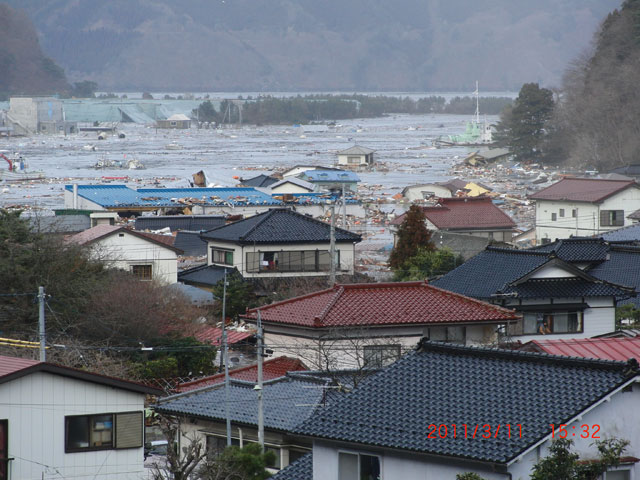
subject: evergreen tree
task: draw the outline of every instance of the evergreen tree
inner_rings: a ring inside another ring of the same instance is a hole
[[[435,246],[431,240],[431,234],[426,227],[424,213],[421,207],[417,205],[412,205],[407,213],[403,222],[398,230],[396,243],[389,257],[389,262],[392,269],[396,269],[401,268],[406,261],[417,254],[419,249],[430,251],[435,250]]]
[[[554,106],[553,93],[548,89],[539,87],[538,83],[528,83],[523,85],[512,107],[504,111],[497,126],[497,140],[501,145],[509,147],[518,161],[529,160],[537,161],[544,159],[547,125],[553,114]]]

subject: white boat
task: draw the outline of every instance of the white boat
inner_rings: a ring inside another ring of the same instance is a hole
[[[37,180],[44,179],[45,176],[43,171],[29,171],[26,160],[20,154],[14,154],[11,158],[0,152],[0,156],[8,163],[8,169],[0,169],[0,180],[11,182]]]
[[[183,148],[184,147],[175,141],[174,141],[170,143],[166,145],[165,144],[165,149],[170,150],[182,150]]]

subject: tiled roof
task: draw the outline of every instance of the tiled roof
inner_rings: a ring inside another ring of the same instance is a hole
[[[430,207],[423,207],[424,216],[440,230],[469,229],[515,228],[515,224],[511,218],[498,207],[487,197],[465,197],[463,198],[443,198],[438,201],[438,206]],[[404,221],[406,213],[394,219],[392,223],[398,225]]]
[[[562,239],[554,242],[529,249],[529,251],[546,252],[553,253],[559,258],[567,262],[601,262],[607,260],[609,249],[609,245],[602,238],[584,237],[577,237],[579,238]]]
[[[301,360],[285,356],[281,356],[263,362],[263,379],[267,381],[285,376],[287,372],[308,370]],[[225,373],[218,374],[178,385],[176,389],[180,393],[218,384],[224,382]],[[257,382],[257,365],[251,365],[235,369],[229,371],[229,376],[234,379],[239,380],[244,380],[250,382]]]
[[[296,433],[351,443],[499,463],[505,463],[550,434],[549,423],[564,424],[631,379],[628,363],[575,359],[540,354],[465,347],[432,342],[421,342],[422,348],[408,354],[381,372],[365,379],[357,388],[328,407],[320,410],[293,431]],[[428,438],[430,424],[458,425],[456,438],[450,433],[444,438]],[[491,438],[471,438],[477,425],[491,424]],[[511,438],[507,438],[506,424],[511,424]],[[463,424],[469,425],[466,439],[463,434]],[[522,425],[522,437],[519,430],[518,424]],[[501,428],[495,436],[498,424]]]
[[[247,187],[253,187],[266,188],[279,181],[277,180],[279,179],[262,174],[255,177],[248,179],[241,179],[239,183],[240,184]]]
[[[351,154],[356,155],[365,155],[376,152],[376,151],[369,148],[356,145],[355,145],[347,149],[338,152],[337,151],[338,155],[347,155]]]
[[[598,236],[604,240],[610,242],[640,242],[640,223],[634,223],[634,224],[624,227],[599,234]],[[630,214],[627,218],[631,218]]]
[[[325,394],[323,386],[329,385],[329,379],[319,381],[315,379],[300,379],[290,375],[263,383],[264,421],[265,428],[286,431],[290,431],[314,413],[323,402]],[[225,416],[225,391],[222,384],[207,388],[179,394],[161,399],[155,408],[160,412],[172,414],[184,414],[204,418],[223,420]],[[257,416],[255,383],[233,379],[231,383],[229,395],[229,411],[232,422],[248,425],[257,425]]]
[[[640,209],[638,210],[637,210],[628,215],[627,218],[634,220],[640,220]]]
[[[197,340],[204,343],[209,343],[216,346],[220,346],[222,342],[222,335],[223,333],[221,328],[205,325],[195,330],[194,335]],[[240,331],[229,329],[227,329],[227,340],[229,345],[233,345],[242,342],[255,335],[252,331]]]
[[[508,286],[497,293],[506,294],[515,294],[516,298],[536,299],[547,298],[596,297],[612,297],[610,296],[622,297],[629,296],[629,292],[609,283],[600,281],[591,281],[581,278],[547,278],[545,279],[531,279],[525,282],[515,285]]]
[[[201,266],[195,267],[178,273],[178,281],[190,284],[197,284],[209,286],[214,286],[224,278],[225,267],[214,265],[203,265]],[[234,266],[233,268],[226,268],[228,276],[238,273]]]
[[[309,243],[321,243],[330,241],[330,225],[305,215],[300,214],[288,209],[271,209],[266,212],[202,233],[202,238],[240,244],[272,244]],[[361,236],[336,227],[335,232],[336,242],[361,242]]]
[[[311,451],[295,461],[279,472],[269,478],[272,480],[313,480],[313,456]]]
[[[504,323],[519,317],[512,311],[505,309],[428,285],[424,282],[398,282],[391,283],[337,284],[332,288],[260,307],[248,310],[244,317],[255,319],[259,309],[262,321],[319,328],[356,326],[429,324],[442,323],[476,323],[497,322]]]
[[[194,231],[206,230],[226,224],[225,217],[221,215],[175,215],[159,216],[152,215],[137,217],[135,221],[135,229],[139,231],[144,230],[158,230],[169,227],[173,232],[179,230]]]
[[[625,189],[636,185],[634,180],[614,180],[583,178],[564,178],[558,182],[529,196],[530,199],[537,200],[551,200],[564,201],[587,202],[598,203],[615,194]]]
[[[640,247],[622,246],[611,246],[608,260],[597,265],[589,270],[589,274],[597,278],[613,283],[634,287],[636,292],[640,293]],[[640,297],[633,297],[623,303],[633,303],[636,307],[640,308]]]
[[[101,224],[71,236],[67,237],[67,241],[81,245],[89,244],[96,241],[114,234],[120,232],[132,235],[146,240],[157,245],[170,249],[178,254],[183,254],[182,250],[176,248],[173,244],[174,240],[174,236],[151,234],[144,232],[140,232],[123,227],[124,226]]]
[[[184,231],[178,231],[175,237],[174,246],[182,250],[184,255],[197,257],[202,256],[206,256],[207,252],[207,242],[200,237],[200,232]]]
[[[347,183],[360,182],[360,179],[356,173],[350,171],[334,170],[310,170],[302,173],[299,177],[312,183],[321,182],[343,182]]]
[[[475,298],[488,299],[495,293],[540,266],[549,261],[548,253],[522,250],[488,247],[486,249],[437,280],[431,282],[435,286]]]
[[[4,356],[0,356],[0,377],[7,375],[31,366],[40,363],[39,361],[28,359],[14,357]]]
[[[534,351],[557,355],[619,361],[625,362],[631,358],[640,361],[640,337],[635,337],[631,338],[588,338],[564,340],[563,339],[551,340],[534,340],[524,345],[521,349],[536,349]]]

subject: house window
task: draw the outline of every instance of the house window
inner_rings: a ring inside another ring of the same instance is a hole
[[[297,460],[306,454],[309,453],[309,450],[298,449],[290,448],[289,451],[289,464],[290,464]]]
[[[170,126],[174,127],[177,126],[177,122],[175,121],[171,121],[170,124]]]
[[[431,327],[428,331],[428,335],[431,340],[450,343],[465,344],[466,342],[466,328],[463,326],[451,326],[447,327]]]
[[[551,219],[552,221],[556,221],[557,219],[557,215],[555,212],[551,214]]]
[[[226,437],[217,436],[211,435],[206,435],[206,452],[208,460],[213,461],[223,452],[227,445]],[[232,438],[231,441],[232,446],[240,446],[240,442],[238,438]]]
[[[576,209],[572,209],[572,216],[573,218],[577,218],[578,214],[578,210]]]
[[[350,164],[360,164],[360,157],[356,156],[348,156],[347,159],[347,163]]]
[[[600,213],[600,226],[624,226],[624,210],[601,210]]]
[[[216,249],[212,249],[212,263],[228,265],[233,265],[233,250]]]
[[[348,453],[344,452],[339,452],[338,473],[338,480],[381,480],[380,457],[372,455]]]
[[[93,415],[69,416],[65,417],[65,452],[69,453],[93,450],[139,448],[143,447],[143,417],[142,412],[128,412],[124,413],[109,413]]]
[[[259,252],[248,252],[246,258],[246,271],[252,273],[277,272],[321,272],[330,270],[330,255],[329,251],[317,250],[293,251],[283,251]],[[336,250],[336,270],[340,269],[340,252]]]
[[[131,265],[131,271],[133,275],[143,280],[152,280],[152,265],[147,264],[145,265]]]
[[[364,363],[366,367],[377,368],[390,364],[400,357],[401,349],[400,344],[393,344],[389,345],[374,345],[364,346]]]
[[[564,217],[565,215],[565,209],[559,209],[559,215],[560,217]]]
[[[631,472],[629,469],[625,469],[621,470],[617,469],[613,471],[608,471],[603,474],[602,480],[631,480]]]
[[[8,454],[8,420],[0,420],[0,480],[8,480],[8,461],[9,463]]]
[[[543,334],[566,333],[574,333],[582,331],[583,312],[579,311],[573,311],[569,312],[555,312],[551,313],[531,312],[525,313],[523,317],[523,334]]]

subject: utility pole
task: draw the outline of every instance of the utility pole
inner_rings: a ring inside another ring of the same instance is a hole
[[[258,357],[258,382],[255,388],[257,392],[258,400],[258,441],[263,451],[264,451],[264,417],[263,394],[263,359],[264,357],[263,352],[264,348],[263,333],[260,310],[257,311],[257,328],[258,330],[257,335],[258,347],[257,351]]]
[[[225,267],[224,273],[223,286],[222,320],[222,337],[224,361],[225,385],[225,410],[226,426],[227,446],[232,446],[231,437],[231,427],[229,398],[230,388],[230,382],[228,368],[228,347],[226,323],[226,298],[227,276],[227,271]]]
[[[346,184],[342,183],[342,203],[343,209],[342,224],[342,228],[345,229],[347,228],[346,223],[346,204],[345,189],[345,185]]]
[[[45,318],[45,296],[44,287],[40,286],[38,291],[39,309],[39,330],[40,352],[39,358],[41,362],[46,362],[46,341]]]
[[[335,260],[335,205],[331,205],[331,217],[330,240],[330,275],[329,282],[331,287],[335,284],[336,276],[335,269],[336,271]]]

